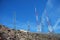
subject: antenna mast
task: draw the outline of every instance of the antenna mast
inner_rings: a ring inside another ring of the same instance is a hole
[[[16,38],[16,14],[15,11],[13,15],[14,15],[13,21],[15,22],[13,22],[15,33],[14,34],[15,36],[14,37]]]
[[[16,13],[14,13],[14,28],[16,31]]]
[[[36,18],[37,30],[38,34],[40,31],[40,26],[38,20],[38,14],[36,9],[35,7]]]
[[[47,33],[52,33],[53,31],[53,29],[51,25],[47,14],[46,15],[47,22],[48,24],[48,28],[49,32]]]
[[[30,26],[29,22],[28,21],[28,25],[27,34],[27,40],[29,39],[29,38]]]

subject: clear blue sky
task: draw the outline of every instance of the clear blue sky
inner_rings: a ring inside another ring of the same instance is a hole
[[[2,24],[8,26],[10,28],[14,28],[13,25],[13,17],[15,12],[16,14],[16,23],[17,29],[22,29],[27,30],[27,25],[29,20],[30,27],[31,25],[30,30],[32,32],[36,32],[37,31],[36,22],[36,16],[34,8],[36,7],[37,9],[38,14],[39,18],[39,23],[40,21],[41,16],[44,20],[45,18],[44,23],[44,32],[47,32],[48,31],[47,26],[46,20],[45,9],[47,12],[46,13],[48,14],[50,22],[52,27],[54,27],[56,23],[58,23],[56,29],[55,31],[54,29],[54,32],[59,33],[60,31],[59,32],[60,29],[57,29],[60,27],[60,23],[56,22],[59,21],[60,15],[60,0],[0,0],[0,24]]]

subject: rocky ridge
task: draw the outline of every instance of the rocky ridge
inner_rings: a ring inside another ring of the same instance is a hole
[[[9,28],[3,25],[0,25],[0,40],[60,40],[60,34],[48,33],[49,34],[38,33],[34,33],[22,30],[9,29]]]

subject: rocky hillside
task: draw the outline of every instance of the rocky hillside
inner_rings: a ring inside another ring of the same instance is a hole
[[[56,34],[50,33],[46,34],[40,33],[35,33],[29,32],[22,30],[18,30],[10,29],[4,26],[5,25],[0,25],[0,40],[60,40],[60,34]]]

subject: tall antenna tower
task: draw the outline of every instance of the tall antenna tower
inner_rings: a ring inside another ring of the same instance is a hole
[[[40,32],[42,32],[43,31],[43,27],[42,16],[40,19]]]
[[[47,33],[52,33],[53,31],[53,29],[51,25],[47,14],[46,15],[47,22],[48,24],[48,28],[49,32]]]
[[[30,24],[28,24],[28,32],[30,32]]]
[[[15,32],[14,34],[16,39],[16,13],[14,11],[13,18],[13,24]]]
[[[16,13],[14,13],[14,19],[13,17],[14,21],[13,19],[14,23],[14,28],[16,31]]]
[[[30,39],[29,38],[30,26],[29,22],[28,21],[28,26],[27,33],[27,37],[28,39],[26,40]]]
[[[40,26],[38,20],[38,14],[36,9],[35,7],[36,18],[37,30],[38,34],[40,31]]]

